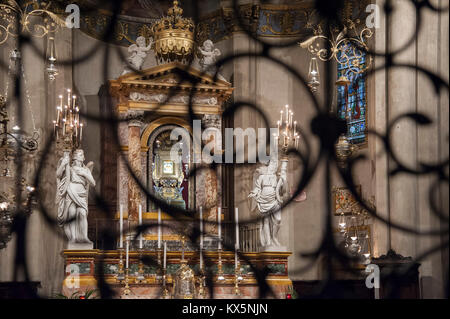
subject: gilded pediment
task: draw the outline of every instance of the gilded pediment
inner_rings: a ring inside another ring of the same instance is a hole
[[[140,72],[134,72],[123,75],[114,80],[109,81],[109,88],[111,95],[118,99],[118,104],[119,112],[133,109],[140,110],[153,110],[157,109],[165,113],[169,110],[176,111],[173,113],[181,113],[190,102],[202,111],[206,113],[220,113],[221,105],[231,96],[233,88],[230,83],[223,79],[214,79],[212,75],[206,74],[199,70],[189,66],[176,62],[172,62],[147,69]]]
[[[179,84],[183,85],[196,83],[199,85],[208,85],[214,87],[231,88],[231,84],[223,79],[214,80],[213,76],[205,73],[195,68],[176,62],[172,62],[147,69],[138,73],[134,72],[123,75],[116,79],[110,82],[112,83],[135,84],[141,84],[145,82],[149,84],[157,83],[170,85]]]

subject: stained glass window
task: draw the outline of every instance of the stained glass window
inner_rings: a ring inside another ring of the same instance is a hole
[[[350,141],[355,144],[365,143],[367,138],[366,117],[366,110],[367,106],[366,95],[366,80],[365,73],[356,73],[360,70],[363,70],[366,66],[366,54],[353,46],[350,42],[345,42],[340,45],[342,49],[338,55],[338,59],[342,63],[338,63],[338,78],[344,75],[350,82],[347,87],[341,86],[337,86],[337,112],[339,118],[347,121],[347,136]]]

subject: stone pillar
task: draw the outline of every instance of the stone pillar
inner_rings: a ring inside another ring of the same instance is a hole
[[[141,156],[140,133],[142,123],[141,119],[142,113],[134,112],[128,112],[129,119],[128,124],[128,159],[130,167],[137,178],[141,178],[142,173]],[[141,201],[141,192],[138,185],[132,176],[129,173],[128,178],[128,216],[129,220],[138,220],[138,208]]]
[[[200,171],[197,181],[197,200],[198,206],[203,206],[203,218],[210,222],[216,222],[217,218],[217,210],[220,204],[221,207],[221,196],[219,195],[220,167],[219,165],[215,170],[209,169]],[[202,121],[205,128],[204,135],[209,135],[208,131],[215,130],[221,133],[221,119],[219,115],[213,115],[205,114]],[[209,233],[217,233],[217,226],[214,224],[205,225],[205,231]],[[208,140],[204,140],[204,144],[208,144]],[[215,144],[216,147],[221,148],[219,145]],[[210,140],[214,139],[211,135]]]
[[[391,222],[411,228],[417,228],[418,223],[417,188],[417,177],[411,174],[401,174],[389,177],[388,183],[389,195],[389,212]],[[388,99],[387,112],[388,124],[400,115],[417,111],[417,87],[416,78],[417,74],[414,69],[398,68],[387,69],[388,91],[387,95]],[[392,3],[395,8],[388,24],[388,50],[392,52],[397,50],[404,45],[415,31],[416,12],[413,6],[403,1],[396,1]],[[398,157],[400,161],[409,167],[414,167],[417,163],[417,126],[413,121],[403,120],[394,125],[390,139],[393,147],[393,151]],[[416,256],[416,236],[391,227],[391,248],[403,256]],[[416,44],[414,43],[394,57],[394,62],[415,65],[416,61]],[[388,164],[388,171],[395,169],[395,164],[391,159]]]

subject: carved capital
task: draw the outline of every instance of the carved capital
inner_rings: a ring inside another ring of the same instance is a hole
[[[144,121],[144,112],[142,111],[128,111],[126,115],[126,119],[128,122],[128,126],[130,127],[135,126],[140,127],[143,125]]]
[[[220,129],[221,127],[221,118],[219,115],[213,114],[205,114],[202,119],[202,121],[203,125],[207,128],[215,128]]]

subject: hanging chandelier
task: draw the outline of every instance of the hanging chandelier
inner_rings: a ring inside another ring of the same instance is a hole
[[[372,66],[373,59],[370,55],[365,61],[365,52],[369,51],[367,40],[373,36],[373,31],[365,25],[363,28],[360,19],[352,20],[353,6],[351,1],[346,1],[342,14],[342,22],[340,26],[333,25],[329,25],[329,34],[325,35],[325,29],[323,21],[315,25],[309,24],[312,29],[314,35],[302,42],[297,44],[302,48],[308,50],[312,57],[310,64],[309,76],[309,80],[308,84],[312,92],[316,92],[320,82],[316,81],[315,76],[316,69],[318,75],[317,59],[324,62],[334,60],[341,65],[348,65],[349,72],[357,74],[364,73]],[[351,82],[344,74],[335,84]]]
[[[11,189],[9,193],[4,192],[0,193],[0,250],[7,247],[8,242],[11,240],[13,219],[15,215],[18,211],[22,211],[29,215],[32,213],[32,210],[36,203],[34,200],[34,196],[35,188],[27,184],[25,179],[23,178],[16,183],[16,187],[19,187],[23,201],[18,203],[16,196],[10,194],[15,194],[15,189]]]
[[[340,202],[341,212],[338,219],[338,230],[343,237],[343,247],[346,253],[350,256],[357,257],[365,263],[370,262],[371,253],[370,248],[371,246],[369,233],[367,232],[363,235],[363,229],[368,227],[370,220],[370,216],[368,211],[360,205],[360,203],[356,201],[348,201],[344,202]],[[375,209],[374,198],[372,198],[366,203],[371,209]]]
[[[60,28],[65,26],[65,20],[57,15],[54,11],[65,11],[55,7],[55,3],[40,1],[32,1],[20,2],[13,0],[9,0],[0,2],[0,45],[6,43],[10,37],[16,38],[21,34],[38,38],[42,38],[47,37],[46,66],[45,72],[46,72],[50,81],[53,81],[58,73],[56,66],[55,34]]]

